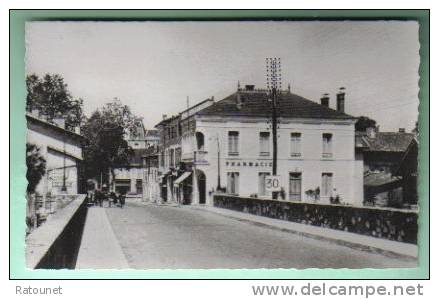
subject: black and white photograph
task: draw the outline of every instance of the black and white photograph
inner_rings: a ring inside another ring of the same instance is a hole
[[[418,126],[420,46],[418,21],[342,21],[285,21],[28,21],[25,26],[26,124],[26,162],[27,166],[25,264],[28,269],[137,269],[363,269],[416,268],[418,264],[418,214],[422,207],[418,201],[418,168],[419,130]]]

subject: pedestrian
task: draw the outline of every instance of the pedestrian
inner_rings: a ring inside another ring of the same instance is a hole
[[[119,197],[119,203],[121,208],[123,208],[123,207],[125,203],[125,194],[121,193]]]
[[[118,202],[118,198],[120,195],[115,194],[112,200],[113,200],[113,203],[116,208]]]
[[[94,198],[94,205],[97,206],[99,205],[99,201],[101,196],[101,194],[100,190],[96,190]]]
[[[115,197],[116,197],[116,196],[115,192],[111,192],[109,197],[108,200],[108,207],[111,208],[113,202]]]

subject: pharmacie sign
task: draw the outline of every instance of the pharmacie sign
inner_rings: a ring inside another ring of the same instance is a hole
[[[237,167],[272,167],[272,162],[258,161],[227,161],[225,162],[226,166]]]

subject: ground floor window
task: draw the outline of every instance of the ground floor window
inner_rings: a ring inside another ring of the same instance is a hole
[[[321,195],[327,197],[332,196],[333,184],[333,174],[331,173],[322,173],[322,190]]]
[[[270,173],[268,172],[260,172],[258,175],[258,192],[259,196],[267,196],[269,195],[266,189],[266,186],[265,181],[266,177],[270,175]]]
[[[137,179],[136,182],[136,193],[138,194],[142,194],[143,192],[143,181],[141,179]]]
[[[302,174],[297,172],[294,172],[289,174],[289,199],[297,201],[301,200],[302,179]]]
[[[130,188],[130,180],[128,179],[116,179],[115,182],[115,188],[116,192],[122,194],[126,194],[129,192]]]
[[[239,194],[239,173],[237,172],[228,172],[227,175],[227,193],[234,194]]]

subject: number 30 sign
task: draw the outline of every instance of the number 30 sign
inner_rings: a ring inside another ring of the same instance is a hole
[[[266,191],[271,192],[277,192],[281,191],[280,176],[266,176],[265,181],[265,183]]]

